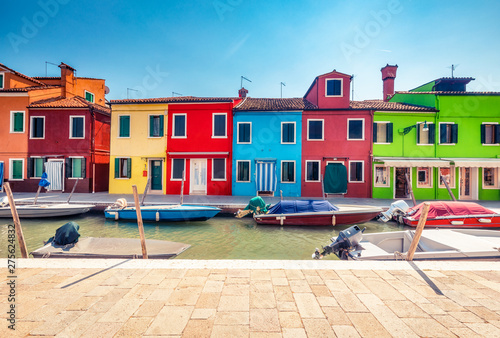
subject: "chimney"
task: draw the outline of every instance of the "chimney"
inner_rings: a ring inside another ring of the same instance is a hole
[[[391,65],[387,64],[386,66],[381,69],[382,74],[383,86],[383,101],[386,102],[389,100],[388,96],[390,96],[394,95],[394,81],[396,77],[396,74],[398,66],[396,65]]]
[[[61,62],[62,63],[58,66],[61,70],[61,78],[62,96],[66,98],[75,96],[74,92],[75,78],[74,74],[75,70],[75,69],[70,66],[66,64]]]
[[[247,96],[248,90],[243,87],[238,91],[238,93],[240,98],[245,98]]]

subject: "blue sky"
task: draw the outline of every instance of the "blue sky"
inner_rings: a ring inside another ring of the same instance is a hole
[[[255,1],[245,0],[163,1],[158,2],[116,1],[41,0],[37,1],[9,1],[3,4],[0,23],[0,62],[29,76],[45,76],[46,61],[58,64],[64,62],[77,69],[77,76],[104,78],[110,90],[107,99],[172,96],[172,92],[195,96],[236,96],[240,85],[240,77],[244,76],[253,82],[243,81],[251,97],[280,97],[280,82],[284,82],[283,97],[302,97],[316,76],[334,70],[354,75],[354,100],[382,99],[381,67],[387,64],[399,64],[395,90],[407,90],[437,78],[451,75],[450,64],[459,64],[454,76],[471,76],[477,78],[468,87],[472,90],[500,91],[499,43],[500,25],[500,2],[496,1],[352,0]],[[48,76],[59,76],[59,68],[48,63]]]

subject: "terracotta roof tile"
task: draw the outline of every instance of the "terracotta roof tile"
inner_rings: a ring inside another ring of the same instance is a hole
[[[303,98],[254,98],[248,97],[239,104],[233,109],[236,111],[287,111],[296,110],[313,109],[317,108],[314,104]]]
[[[432,112],[437,110],[432,107],[421,106],[402,103],[396,102],[386,102],[382,100],[366,100],[362,101],[350,101],[350,109],[363,109],[389,111],[425,111]]]
[[[62,88],[59,86],[48,85],[44,85],[42,86],[34,86],[19,88],[12,88],[0,89],[0,92],[26,92],[34,90],[39,90],[55,88]]]
[[[109,115],[111,111],[110,108],[86,101],[83,97],[76,96],[69,98],[65,98],[60,96],[54,98],[46,99],[34,102],[27,107],[32,108],[92,108],[102,112]]]
[[[500,92],[482,92],[460,91],[428,91],[424,92],[414,91],[396,91],[396,94],[425,94],[442,95],[446,95],[450,96],[455,95],[468,96],[466,95],[473,96],[482,96],[480,95],[489,96],[487,95],[495,96],[500,95]]]
[[[14,70],[8,67],[1,63],[0,62],[0,67],[4,68],[13,73],[16,75],[29,80],[42,86],[44,86],[46,85],[42,82],[36,79],[37,78],[30,77]]]
[[[111,100],[110,103],[113,104],[129,104],[152,103],[189,103],[212,102],[232,102],[240,98],[220,97],[204,97],[182,96],[179,97],[169,97],[157,98],[137,99],[133,99]]]

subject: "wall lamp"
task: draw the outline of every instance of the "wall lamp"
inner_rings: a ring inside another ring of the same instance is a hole
[[[398,132],[404,135],[408,134],[412,129],[417,127],[422,123],[417,123],[417,124],[409,126],[408,127],[399,129]],[[429,130],[427,122],[425,120],[424,125],[422,131],[427,131]]]

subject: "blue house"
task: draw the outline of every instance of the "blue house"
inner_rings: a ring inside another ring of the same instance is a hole
[[[297,197],[301,196],[301,179],[302,169],[301,165],[302,153],[302,110],[313,105],[301,98],[285,98],[279,99],[267,98],[253,98],[247,97],[233,109],[234,116],[232,172],[233,176],[232,195],[255,196],[280,196],[280,190],[284,196]]]

